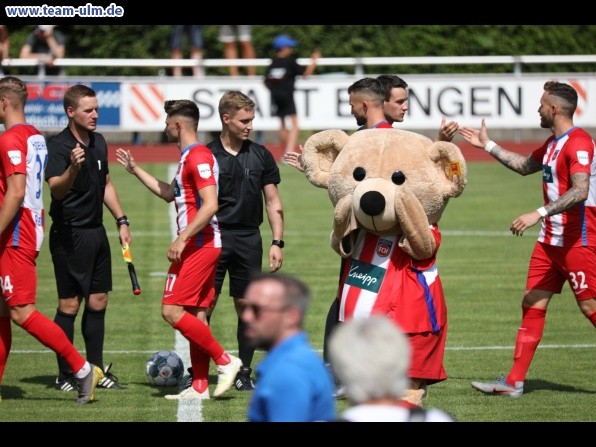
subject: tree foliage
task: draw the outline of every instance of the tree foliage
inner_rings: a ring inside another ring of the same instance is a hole
[[[277,34],[286,33],[301,42],[295,53],[300,57],[308,57],[314,48],[319,48],[324,57],[452,56],[507,55],[563,55],[596,54],[596,26],[587,25],[305,25],[254,25],[253,30],[253,42],[259,59],[273,56],[271,42]],[[170,58],[170,25],[62,25],[58,28],[67,36],[66,58]],[[468,66],[449,65],[441,66],[369,66],[364,69],[371,73],[390,72],[404,74],[433,73],[454,73],[511,72],[514,67],[504,65],[486,66],[481,64]],[[159,75],[159,67],[142,68],[136,67],[73,67],[68,69],[68,75],[89,76],[93,75],[136,76]],[[596,64],[562,64],[534,64],[523,66],[523,72],[596,72]],[[218,39],[218,25],[204,25],[203,30],[205,59],[223,58],[223,45]],[[17,58],[22,45],[33,26],[8,26],[11,40],[10,56]],[[316,69],[321,74],[342,71],[353,73],[354,67],[327,66]],[[227,75],[226,68],[209,68],[208,75]],[[13,74],[28,74],[24,68],[13,68]],[[184,57],[188,57],[188,43],[185,43]],[[264,72],[264,67],[258,67],[260,75]]]

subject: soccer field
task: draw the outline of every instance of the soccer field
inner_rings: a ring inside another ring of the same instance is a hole
[[[529,421],[594,422],[596,331],[578,310],[568,286],[551,302],[543,339],[527,377],[524,396],[519,399],[485,396],[470,387],[471,380],[493,380],[510,368],[516,332],[521,319],[520,305],[528,262],[537,232],[536,227],[521,237],[513,237],[508,230],[510,222],[519,215],[542,204],[539,175],[521,177],[495,163],[469,162],[468,167],[468,185],[462,196],[450,202],[439,224],[443,237],[438,262],[449,310],[449,329],[445,362],[448,380],[430,387],[426,405],[441,408],[463,422]],[[177,348],[175,331],[162,320],[160,313],[161,292],[169,263],[165,255],[172,236],[172,225],[169,205],[157,198],[118,165],[111,164],[111,174],[121,197],[124,209],[131,221],[132,253],[142,289],[142,295],[133,296],[127,270],[119,249],[116,228],[107,209],[105,215],[112,249],[114,285],[108,310],[104,362],[114,364],[113,371],[129,389],[124,391],[97,390],[95,403],[81,407],[74,404],[75,394],[56,391],[53,386],[56,370],[55,355],[13,324],[13,346],[3,381],[0,408],[3,422],[38,422],[77,421],[174,422],[180,420],[215,422],[245,422],[249,395],[232,389],[222,398],[179,407],[177,402],[162,399],[172,389],[149,387],[145,375],[145,362],[154,351]],[[339,257],[328,247],[333,211],[326,191],[310,185],[300,172],[281,164],[282,182],[279,190],[284,203],[286,228],[283,272],[300,276],[312,289],[314,298],[306,318],[306,329],[314,347],[321,350],[326,313],[336,291]],[[57,302],[47,238],[38,259],[38,308],[53,319]],[[213,333],[227,349],[236,352],[236,316],[225,286],[212,322]],[[147,170],[161,179],[169,181],[167,163],[143,164]],[[83,350],[79,315],[74,343]],[[266,220],[262,227],[264,242],[271,238]],[[211,384],[216,382],[215,369],[212,365]],[[346,401],[338,401],[340,411],[348,405]],[[253,367],[263,355],[258,351]],[[50,199],[46,186],[45,199]]]

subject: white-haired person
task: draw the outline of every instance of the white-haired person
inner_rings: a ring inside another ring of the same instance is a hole
[[[346,396],[353,405],[342,413],[340,420],[354,422],[454,422],[453,418],[441,410],[433,408],[426,409],[412,408],[404,403],[403,398],[409,385],[410,344],[407,337],[393,322],[383,315],[376,315],[366,318],[354,318],[338,326],[331,335],[329,343],[329,356],[333,371],[345,388]]]

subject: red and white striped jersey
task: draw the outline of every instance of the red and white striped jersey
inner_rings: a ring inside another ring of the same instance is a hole
[[[361,229],[356,241],[352,257],[347,259],[342,274],[339,291],[340,303],[340,322],[359,317],[367,317],[373,314],[385,314],[398,324],[405,333],[437,332],[446,323],[446,305],[442,286],[436,264],[436,254],[442,237],[436,225],[430,225],[437,247],[433,256],[424,260],[416,260],[401,249],[397,235],[379,236]]]
[[[0,246],[5,247],[9,246],[40,250],[44,237],[43,183],[44,175],[48,154],[45,139],[35,127],[25,122],[11,127],[0,136],[0,206],[3,206],[7,189],[7,179],[12,175],[19,174],[26,175],[26,189],[24,198],[20,208],[15,217],[0,237]]]
[[[576,173],[583,172],[590,174],[589,194],[586,201],[558,214],[546,217],[543,221],[538,237],[538,241],[555,246],[563,247],[596,246],[596,161],[594,157],[595,145],[591,136],[581,128],[574,127],[558,138],[552,136],[539,148],[532,153],[533,158],[538,162],[542,162],[543,180],[543,195],[545,205],[556,200],[572,187],[571,176]]]
[[[175,179],[175,202],[177,214],[178,235],[192,222],[201,206],[199,190],[207,186],[214,185],[218,187],[219,167],[214,156],[207,146],[199,144],[195,144],[186,148],[182,153]],[[215,214],[205,227],[188,241],[188,246],[193,245],[197,247],[221,247],[221,238],[218,221]]]

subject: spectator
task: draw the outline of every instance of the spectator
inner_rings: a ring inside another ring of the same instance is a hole
[[[402,400],[409,385],[410,346],[408,339],[397,326],[384,315],[374,315],[367,318],[358,318],[352,319],[337,327],[331,336],[329,344],[331,362],[335,374],[345,387],[347,397],[354,406],[346,410],[341,416],[341,420],[355,422],[453,422],[452,417],[440,410],[431,408],[426,410],[411,407]]]
[[[172,59],[181,59],[183,55],[183,41],[184,33],[187,32],[190,48],[190,58],[199,61],[202,59],[203,47],[203,34],[202,25],[172,25],[171,32],[171,41]],[[200,65],[197,65],[192,67],[194,77],[200,77],[204,75],[204,71]],[[172,70],[174,77],[182,77],[182,67],[176,65]]]
[[[3,64],[3,60],[9,58],[9,52],[10,42],[9,38],[8,29],[6,25],[0,25],[0,76],[4,76]]]
[[[54,29],[54,25],[38,25],[33,32],[30,33],[25,44],[21,47],[20,58],[25,59],[37,59],[44,62],[46,75],[63,75],[65,71],[60,67],[54,66],[54,59],[63,58],[65,54],[65,36],[59,31]]]
[[[261,273],[253,278],[246,290],[240,318],[246,323],[245,334],[254,347],[266,350],[268,354],[257,367],[257,386],[253,392],[248,411],[248,419],[252,422],[307,422],[336,420],[336,412],[331,375],[320,357],[311,347],[303,328],[304,317],[310,300],[311,294],[307,286],[296,278],[277,273]]]
[[[293,48],[298,46],[298,42],[287,35],[283,34],[275,37],[273,44],[276,54],[267,68],[265,76],[265,84],[271,93],[271,103],[272,115],[279,117],[280,121],[279,137],[281,146],[284,150],[284,154],[295,151],[299,132],[298,118],[294,99],[295,81],[297,76],[307,77],[313,74],[318,60],[322,56],[317,49],[311,55],[311,64],[307,67],[300,65],[293,54]],[[286,128],[286,117],[290,118],[290,128]]]
[[[219,38],[224,45],[224,57],[227,59],[238,59],[237,41],[239,43],[242,49],[242,57],[245,59],[253,59],[257,56],[251,38],[252,29],[251,25],[220,25]],[[229,65],[229,72],[230,76],[239,76],[239,70],[236,65]],[[248,66],[246,68],[248,76],[256,76],[256,66]]]

